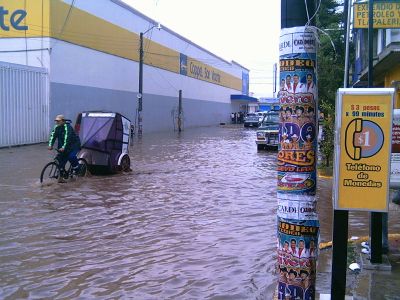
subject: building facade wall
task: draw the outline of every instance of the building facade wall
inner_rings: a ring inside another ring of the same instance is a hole
[[[136,119],[138,82],[138,64],[133,61],[60,41],[55,41],[52,49],[50,81],[51,99],[53,114],[62,113],[73,120],[78,113],[85,110],[112,110],[121,112],[132,121]],[[184,117],[185,126],[212,125],[228,121],[231,108],[230,96],[235,90],[227,88],[150,66],[144,64],[143,79],[143,125],[146,131],[155,131],[166,130],[172,126],[171,113],[176,108],[178,101],[179,89],[182,89]],[[81,96],[78,91],[84,92]],[[152,116],[157,113],[156,119]],[[204,107],[199,107],[203,103]]]
[[[396,89],[395,98],[395,108],[400,108],[400,61],[397,66],[394,66],[394,68],[386,73],[385,76],[385,87],[393,87]]]
[[[137,104],[136,92],[122,91],[93,87],[77,85],[57,83],[50,83],[51,93],[50,101],[53,102],[57,101],[57,105],[51,105],[50,116],[54,116],[62,112],[66,117],[74,122],[78,113],[82,111],[98,110],[107,111],[116,111],[117,107],[121,113],[129,118],[133,124],[137,118],[135,112]],[[175,97],[150,94],[145,94],[143,98],[143,132],[170,131],[176,129],[176,119],[178,112],[178,95]],[[183,97],[183,118],[185,128],[209,125],[216,125],[216,119],[220,122],[228,122],[231,111],[231,106],[224,103],[187,98]]]
[[[17,64],[43,68],[50,69],[50,39],[46,37],[34,38],[27,38],[27,39],[18,37],[16,38],[2,38],[0,33],[0,61]]]
[[[1,32],[0,45],[11,52],[0,52],[0,60],[46,68],[49,72],[50,84],[50,122],[55,114],[62,113],[74,121],[78,112],[85,110],[110,110],[120,112],[134,121],[136,117],[139,74],[139,33],[149,30],[144,41],[143,100],[143,121],[144,131],[159,131],[173,128],[172,116],[177,108],[179,90],[183,91],[184,122],[187,127],[217,124],[228,121],[232,106],[229,95],[241,93],[244,88],[242,78],[248,76],[248,70],[238,65],[227,62],[166,28],[161,30],[152,27],[157,23],[117,0],[89,0],[85,1],[37,0],[26,1],[3,1],[9,10],[23,9],[27,11],[26,22],[27,30],[17,30],[11,27],[7,34]]]

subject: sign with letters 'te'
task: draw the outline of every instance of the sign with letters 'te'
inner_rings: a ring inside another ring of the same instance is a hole
[[[373,5],[373,28],[379,29],[388,28],[400,28],[400,1],[394,2],[387,1],[389,2],[375,2]],[[353,24],[354,28],[368,28],[369,5],[367,1],[362,3],[354,3],[354,20]]]
[[[340,210],[355,210],[384,212],[388,210],[389,183],[390,167],[392,121],[392,111],[394,95],[394,88],[369,88],[367,89],[339,89],[337,96],[336,111],[336,154],[335,161],[334,208]]]

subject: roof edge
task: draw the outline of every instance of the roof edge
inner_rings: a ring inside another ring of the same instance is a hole
[[[165,26],[161,24],[162,25],[162,29],[169,33],[190,44],[222,61],[231,66],[233,65],[233,61],[231,62],[217,55],[197,44],[177,33]],[[119,6],[145,19],[154,25],[160,24],[157,21],[145,15],[136,9],[127,4],[121,0],[110,0],[110,1]],[[237,63],[234,63],[247,70],[250,70],[242,66]]]

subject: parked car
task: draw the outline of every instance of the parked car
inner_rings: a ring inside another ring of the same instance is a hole
[[[78,115],[77,120],[75,125],[75,129],[79,134],[81,141],[81,150],[78,155],[79,158],[83,158],[87,163],[89,171],[93,173],[113,173],[119,171],[130,171],[130,161],[128,149],[130,134],[130,120],[118,113],[112,112],[83,112]]]
[[[260,123],[260,116],[256,113],[248,113],[244,119],[244,127],[258,127]]]
[[[257,149],[260,150],[267,148],[278,149],[279,143],[279,113],[275,111],[270,111],[264,116],[259,128],[258,129],[256,135],[256,139]]]
[[[259,119],[259,126],[263,120],[264,116],[268,114],[268,112],[266,111],[259,111],[255,113],[258,115]]]

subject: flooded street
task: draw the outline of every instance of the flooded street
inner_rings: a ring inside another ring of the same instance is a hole
[[[229,126],[189,129],[182,133],[146,134],[130,148],[133,173],[110,176],[92,176],[81,180],[41,187],[38,181],[41,169],[52,157],[45,144],[0,150],[1,181],[0,214],[0,299],[34,298],[40,299],[270,299],[275,287],[274,267],[276,244],[276,152],[257,152],[255,141],[255,130]],[[329,241],[331,237],[331,179],[320,179],[318,192],[321,227],[321,241]],[[356,234],[367,234],[365,214],[355,219],[352,229]],[[398,231],[399,225],[393,224]]]

